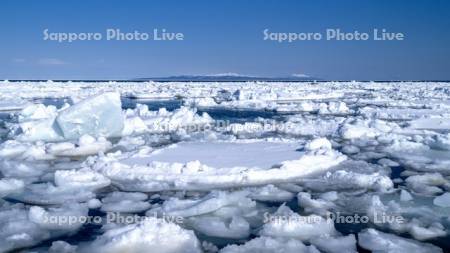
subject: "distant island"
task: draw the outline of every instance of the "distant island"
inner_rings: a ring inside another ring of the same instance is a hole
[[[209,82],[225,82],[248,81],[301,81],[308,81],[321,80],[320,78],[312,77],[305,75],[301,74],[297,74],[289,76],[275,77],[271,77],[251,76],[235,74],[231,73],[231,74],[204,75],[183,75],[164,77],[156,77],[140,78],[132,79],[132,81],[178,81]]]

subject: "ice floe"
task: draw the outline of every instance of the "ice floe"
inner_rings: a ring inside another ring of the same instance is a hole
[[[437,252],[441,252],[443,251],[439,248],[430,244],[418,242],[410,239],[406,239],[395,235],[381,232],[374,229],[368,229],[358,234],[359,241],[358,242],[360,246],[366,249],[371,250],[374,252],[397,253],[398,252],[421,252],[426,253]]]
[[[147,192],[167,190],[209,190],[217,188],[226,188],[244,186],[254,186],[275,183],[283,183],[290,182],[325,171],[345,160],[345,156],[331,149],[319,149],[300,155],[298,159],[294,160],[285,161],[273,168],[243,167],[219,168],[215,168],[204,165],[197,161],[185,163],[173,163],[153,162],[147,166],[132,166],[118,162],[111,162],[104,164],[98,164],[98,170],[111,179],[113,183],[123,190],[132,191],[142,191]]]
[[[319,253],[320,251],[314,246],[307,246],[300,241],[299,240],[283,238],[259,237],[246,242],[244,245],[231,245],[224,248],[219,252],[224,253],[255,253],[259,252],[264,253],[280,252],[293,253]]]
[[[103,136],[103,137],[120,136],[124,125],[124,117],[122,113],[120,94],[116,93],[106,93],[91,97],[76,104],[62,109],[57,112],[54,106],[45,107],[41,105],[24,108],[19,116],[21,122],[20,127],[22,134],[18,138],[22,140],[31,141],[36,141],[40,140],[47,141],[60,141],[66,139],[77,139],[86,134],[98,137]]]
[[[89,245],[83,252],[89,252],[94,248],[96,252],[113,253],[120,253],[124,252],[137,253],[147,252],[151,251],[165,253],[177,253],[181,252],[190,253],[198,253],[202,252],[200,243],[193,232],[188,230],[183,229],[177,225],[160,219],[150,218],[139,223],[115,228],[108,230]]]
[[[144,212],[152,206],[147,200],[148,196],[146,194],[135,192],[134,193],[130,192],[113,192],[102,198],[101,210],[105,212],[114,212],[135,213]]]

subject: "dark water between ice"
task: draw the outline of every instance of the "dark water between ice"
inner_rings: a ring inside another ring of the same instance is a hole
[[[122,98],[122,108],[125,109],[135,109],[137,104],[144,104],[148,106],[149,110],[157,110],[161,108],[165,108],[169,111],[172,111],[177,109],[181,107],[182,105],[182,101],[180,100],[175,99],[169,100],[144,100],[140,99]]]
[[[209,114],[213,118],[217,120],[221,120],[228,121],[231,123],[242,123],[252,121],[254,121],[259,118],[268,119],[282,119],[286,115],[282,115],[274,111],[254,110],[250,109],[232,109],[219,107],[211,108],[207,108],[203,107],[201,108],[197,108],[197,112],[201,114],[205,112]],[[161,108],[165,108],[169,111],[175,110],[179,108],[183,105],[183,101],[175,99],[171,100],[142,100],[138,99],[122,98],[122,109],[134,109],[137,104],[143,104],[148,106],[149,110],[157,110]]]

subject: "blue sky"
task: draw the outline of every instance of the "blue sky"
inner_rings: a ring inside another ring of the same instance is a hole
[[[380,80],[385,79],[415,80],[420,79],[450,80],[450,0],[387,0],[335,1],[245,0],[139,1],[103,1],[99,0],[83,1],[45,1],[3,0],[0,5],[0,79],[123,79],[188,74],[204,74],[235,73],[260,76],[285,76],[293,74],[303,74],[328,79]],[[290,43],[281,43],[263,40],[263,32],[265,28],[275,32],[323,32],[328,28],[336,28],[350,32],[355,30],[372,33],[373,28],[385,28],[390,31],[405,33],[405,41],[298,41]],[[127,32],[135,30],[152,33],[154,28],[184,33],[184,41],[79,41],[64,43],[43,40],[43,31],[46,27],[51,32],[103,32],[108,28],[117,28]]]

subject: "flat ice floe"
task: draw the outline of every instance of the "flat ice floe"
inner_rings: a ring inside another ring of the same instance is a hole
[[[284,161],[280,163],[276,163],[273,167],[266,168],[238,166],[234,167],[222,167],[216,168],[207,166],[197,161],[181,163],[153,162],[146,166],[135,165],[131,166],[125,163],[115,162],[98,163],[95,168],[100,171],[112,180],[114,184],[123,190],[130,191],[138,191],[151,192],[169,190],[208,190],[248,186],[256,186],[274,183],[284,183],[293,182],[304,177],[312,176],[325,171],[345,160],[345,156],[331,149],[323,148],[309,151],[299,156],[297,159]]]
[[[445,82],[350,82],[288,83],[246,82],[211,83],[105,82],[50,82],[0,82],[0,252],[14,252],[20,250],[32,252],[170,252],[356,252],[361,249],[377,252],[449,252],[450,207],[450,84]]]
[[[129,165],[146,165],[152,162],[177,163],[187,163],[193,161],[198,161],[206,166],[218,168],[245,167],[250,167],[269,168],[275,165],[280,164],[284,161],[297,159],[303,154],[297,150],[301,147],[298,143],[273,142],[267,141],[257,141],[253,142],[186,142],[175,144],[157,151],[145,156],[134,156],[121,161],[121,163]]]

